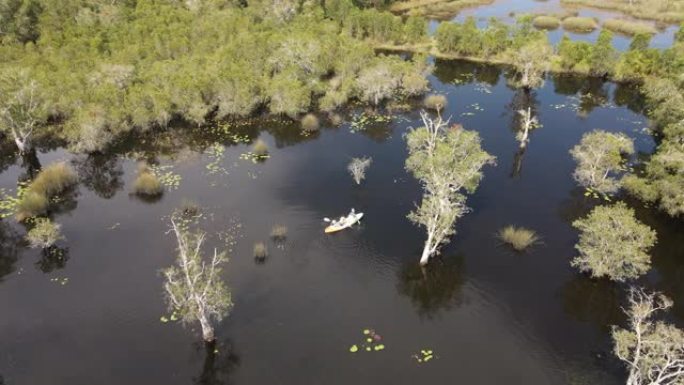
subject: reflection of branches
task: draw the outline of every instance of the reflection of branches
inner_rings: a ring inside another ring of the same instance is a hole
[[[460,302],[461,289],[465,281],[465,277],[463,269],[463,258],[459,256],[434,257],[428,266],[421,266],[413,261],[407,261],[399,272],[399,281],[397,286],[399,293],[410,298],[420,315],[430,318],[436,315],[440,310],[449,308],[452,304]]]
[[[205,351],[205,357],[201,375],[193,380],[196,385],[225,385],[230,383],[230,376],[240,363],[239,357],[233,351],[233,347],[229,340],[221,342],[214,341],[209,343],[202,343]]]
[[[513,165],[511,173],[511,177],[515,178],[520,176],[522,169],[522,163],[523,159],[526,149],[526,147],[519,147],[519,148],[514,155],[513,161]]]
[[[47,248],[42,249],[41,254],[41,258],[37,263],[36,261],[36,266],[44,273],[49,273],[55,270],[64,268],[69,257],[69,251],[68,247],[58,247],[53,245]]]
[[[561,290],[562,301],[565,311],[573,317],[580,321],[593,323],[602,330],[608,330],[611,325],[620,323],[623,318],[620,308],[620,291],[614,282],[606,279],[591,279],[583,275],[577,275],[563,286]]]
[[[4,277],[14,271],[14,264],[16,263],[18,254],[18,246],[22,240],[21,235],[4,221],[0,221],[0,283]]]
[[[121,163],[118,157],[98,154],[76,157],[72,162],[79,175],[80,182],[88,189],[92,191],[101,198],[110,199],[123,187],[123,182],[122,177],[124,173]]]

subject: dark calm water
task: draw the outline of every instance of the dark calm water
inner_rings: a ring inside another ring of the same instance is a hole
[[[627,132],[643,155],[655,147],[641,110],[641,98],[632,87],[574,78],[549,79],[544,87],[529,96],[507,87],[504,73],[498,68],[455,62],[437,62],[432,86],[450,97],[446,115],[481,134],[484,148],[498,158],[498,166],[485,168],[483,184],[468,200],[474,211],[459,221],[452,241],[424,272],[417,267],[424,233],[405,218],[420,196],[419,186],[404,170],[406,129],[417,124],[418,112],[394,113],[392,122],[373,125],[361,133],[350,132],[349,120],[337,128],[326,123],[320,133],[307,137],[297,134],[298,126],[279,122],[260,122],[237,128],[236,132],[268,142],[272,157],[258,165],[239,157],[250,149],[218,135],[191,136],[181,129],[121,144],[113,154],[95,157],[75,156],[62,149],[43,150],[38,157],[43,166],[57,160],[71,161],[82,179],[77,191],[54,216],[66,236],[63,259],[48,258],[16,242],[25,229],[10,220],[1,221],[0,290],[0,372],[6,384],[372,384],[619,384],[625,375],[610,353],[609,325],[624,322],[620,312],[625,286],[589,279],[569,266],[577,236],[570,224],[599,201],[586,198],[570,177],[574,164],[567,151],[590,129]],[[235,305],[232,315],[217,326],[218,355],[207,354],[196,329],[159,321],[166,313],[159,270],[174,262],[174,245],[165,217],[186,198],[199,203],[208,215],[203,225],[212,237],[206,248],[225,246],[225,233],[237,228],[238,238],[223,276],[232,288]],[[631,200],[641,219],[658,230],[659,242],[654,251],[654,270],[640,282],[675,297],[674,321],[684,319],[681,224]],[[138,159],[154,160],[182,179],[157,202],[144,202],[129,194]],[[516,254],[497,242],[495,232],[510,223],[538,230],[544,242],[525,254]],[[543,127],[533,132],[527,151],[520,153],[515,139],[515,110],[529,104],[538,113]],[[343,214],[353,207],[366,213],[362,226],[332,236],[323,234],[323,217]],[[361,341],[363,328],[373,328],[383,336],[385,351],[349,354],[348,346]],[[352,156],[373,156],[365,184],[356,187],[344,168]],[[6,156],[0,186],[12,190],[30,167]],[[267,239],[272,226],[278,222],[289,226],[288,241],[280,248]],[[267,241],[271,253],[264,264],[256,264],[250,252],[257,241]],[[420,366],[411,356],[423,349],[432,349],[439,358]],[[221,157],[209,153],[213,141],[226,151]]]

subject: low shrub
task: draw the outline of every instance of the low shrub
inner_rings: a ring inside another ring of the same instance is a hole
[[[539,241],[539,238],[533,230],[526,229],[526,228],[509,225],[499,231],[498,236],[502,241],[508,244],[517,251],[522,251],[526,249]]]
[[[268,145],[262,140],[261,139],[257,139],[254,143],[252,147],[252,152],[256,155],[260,156],[264,156],[268,154],[269,148],[268,150]]]
[[[40,218],[36,219],[34,227],[27,233],[26,238],[31,248],[48,248],[54,245],[58,240],[63,239],[61,232],[61,225],[54,223],[49,218]]]
[[[153,173],[145,169],[138,173],[138,175],[134,182],[133,188],[133,192],[138,195],[145,196],[157,196],[163,193],[163,186],[161,182],[157,176]]]
[[[657,29],[653,25],[645,23],[619,19],[608,19],[603,23],[603,27],[614,32],[619,33],[626,35],[633,36],[639,34],[657,34]]]
[[[445,108],[447,104],[447,99],[445,95],[437,94],[431,94],[426,97],[424,101],[424,106],[428,109],[433,110],[439,112]]]
[[[316,115],[309,113],[304,116],[301,121],[301,126],[303,131],[308,132],[313,132],[318,130],[319,128],[319,120],[316,116]]]
[[[268,250],[266,246],[263,242],[258,242],[254,244],[253,253],[255,260],[260,261],[264,261],[266,258],[268,254]]]
[[[541,29],[554,30],[560,27],[561,21],[558,17],[552,16],[541,15],[534,18],[533,23],[534,27]]]
[[[588,17],[568,17],[562,21],[562,25],[565,30],[576,32],[584,33],[588,33],[593,31],[598,28],[598,24],[595,19]]]

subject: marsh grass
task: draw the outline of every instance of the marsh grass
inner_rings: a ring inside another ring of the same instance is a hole
[[[304,116],[301,121],[301,126],[303,131],[309,133],[311,133],[319,130],[319,120],[316,116],[316,115],[309,113]]]
[[[254,143],[252,147],[252,151],[255,155],[263,157],[264,156],[268,155],[269,150],[268,146],[265,141],[261,139],[257,139]]]
[[[46,213],[49,205],[49,198],[43,194],[31,191],[26,191],[17,204],[17,212],[16,217],[18,221],[22,221],[30,217],[41,215]]]
[[[554,30],[559,28],[561,24],[561,20],[554,16],[541,15],[534,18],[533,23],[534,27],[541,29],[550,30]]]
[[[271,230],[270,236],[273,241],[280,242],[284,241],[287,237],[288,229],[286,226],[279,224],[275,224]]]
[[[596,20],[592,18],[588,17],[569,17],[562,20],[562,25],[564,29],[569,31],[581,33],[589,33],[593,31],[598,28],[598,24]]]
[[[437,112],[441,112],[445,108],[447,104],[447,99],[445,95],[437,94],[431,94],[426,97],[424,101],[424,105],[426,108]]]
[[[139,171],[139,173],[134,182],[133,187],[133,192],[137,195],[151,197],[155,197],[161,195],[163,192],[163,186],[161,182],[157,176],[146,168],[144,168]]]
[[[253,255],[256,261],[259,262],[264,262],[268,255],[268,251],[267,247],[264,242],[258,242],[254,244],[253,251]]]
[[[69,165],[64,162],[58,162],[45,167],[38,175],[28,186],[17,203],[17,219],[21,221],[31,217],[38,216],[46,213],[49,207],[51,198],[63,193],[77,183],[78,179],[77,174]]]
[[[603,23],[603,27],[614,32],[619,33],[624,35],[633,36],[637,34],[657,34],[657,29],[653,25],[641,22],[632,21],[620,19],[608,19]]]
[[[61,225],[54,223],[49,218],[40,218],[35,220],[35,224],[33,228],[27,232],[26,238],[31,248],[41,248],[45,249],[54,245],[58,240],[63,239],[61,232]]]
[[[68,188],[73,186],[77,182],[78,178],[74,170],[64,162],[57,162],[59,163],[51,164],[43,169],[29,186],[29,190],[42,194],[48,197],[54,196],[63,192]]]
[[[500,240],[509,245],[516,251],[522,251],[539,242],[539,238],[536,233],[532,230],[521,227],[517,227],[512,225],[508,225],[499,231],[497,235]]]

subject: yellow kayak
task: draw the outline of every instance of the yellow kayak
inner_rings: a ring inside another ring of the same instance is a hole
[[[325,228],[324,233],[332,233],[340,231],[350,227],[360,221],[364,214],[362,213],[356,213],[352,211],[349,215],[338,220],[331,221],[331,224]]]

